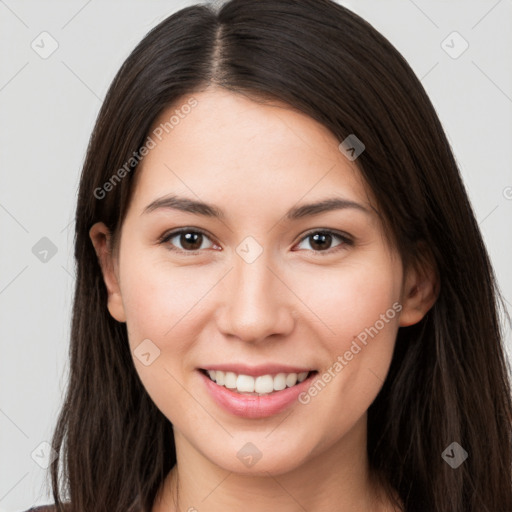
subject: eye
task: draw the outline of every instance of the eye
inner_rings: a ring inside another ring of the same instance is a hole
[[[347,246],[353,245],[353,241],[348,236],[329,230],[317,230],[311,232],[301,239],[301,243],[310,240],[309,244],[310,248],[309,250],[313,250],[316,253],[326,253],[330,254],[343,249]],[[331,248],[331,246],[334,239],[340,240],[340,243]]]
[[[164,244],[168,244],[170,250],[178,252],[195,254],[197,251],[213,247],[213,242],[209,247],[202,244],[207,240],[210,240],[206,233],[201,231],[188,228],[181,228],[165,235],[160,239],[159,243]]]
[[[188,228],[182,228],[166,234],[159,240],[159,244],[167,244],[169,249],[180,253],[197,254],[197,252],[203,249],[212,248],[220,249],[220,247],[212,242],[210,238],[207,234],[200,230]],[[329,254],[343,249],[347,246],[353,245],[353,241],[346,235],[329,230],[317,230],[311,232],[301,239],[301,243],[308,241],[309,245],[309,249],[306,246],[306,250],[311,250],[315,253],[325,253]],[[332,246],[332,242],[336,239],[340,242],[336,245]],[[210,245],[203,246],[209,239]],[[299,243],[297,247],[301,248]]]

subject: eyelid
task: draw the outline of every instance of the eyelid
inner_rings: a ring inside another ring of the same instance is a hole
[[[342,241],[339,245],[335,246],[323,251],[307,250],[315,255],[326,255],[334,253],[338,250],[343,249],[346,245],[350,246],[354,245],[354,238],[347,233],[338,231],[330,228],[314,228],[304,233],[298,241],[294,246],[299,244],[314,234],[320,233],[324,234],[328,234],[338,238]]]
[[[202,229],[198,228],[188,227],[177,228],[177,229],[166,232],[158,239],[158,244],[163,244],[167,243],[171,239],[183,233],[195,233],[200,234],[207,238],[211,241],[213,245],[220,245],[215,242],[213,237],[206,231]],[[173,246],[170,250],[174,252],[182,253],[190,255],[195,255],[200,253],[202,249],[194,251],[187,251]]]
[[[314,234],[320,233],[334,236],[340,239],[342,243],[336,246],[323,251],[308,250],[314,254],[330,254],[334,252],[339,248],[348,245],[353,245],[355,240],[347,233],[328,228],[313,228],[304,233],[294,245],[294,246],[299,244]],[[158,240],[159,245],[167,242],[171,239],[183,233],[189,233],[191,232],[200,234],[206,237],[215,245],[219,245],[208,232],[200,228],[187,227],[183,227],[164,233]],[[194,251],[188,251],[180,249],[176,247],[172,247],[172,251],[181,253],[185,253],[189,255],[194,255],[198,254],[205,249],[201,249]]]
[[[304,233],[299,240],[299,242],[311,235],[317,233],[325,233],[335,235],[347,241],[353,242],[353,237],[346,232],[340,231],[330,228],[313,228]]]

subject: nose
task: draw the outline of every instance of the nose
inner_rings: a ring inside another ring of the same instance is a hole
[[[284,278],[271,265],[264,252],[257,260],[249,264],[235,253],[233,268],[223,283],[221,294],[221,305],[217,312],[217,322],[219,330],[227,337],[236,338],[246,342],[255,343],[261,342],[272,336],[276,337],[287,335],[293,331],[296,319],[296,298],[287,286]]]

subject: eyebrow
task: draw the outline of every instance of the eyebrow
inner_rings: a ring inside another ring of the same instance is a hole
[[[225,219],[225,215],[223,211],[214,205],[175,195],[168,195],[157,199],[152,202],[143,210],[142,214],[146,214],[161,209],[172,209],[212,218]],[[313,203],[306,204],[292,208],[285,215],[286,220],[291,221],[299,219],[304,217],[317,215],[325,212],[349,208],[358,210],[365,213],[370,214],[369,210],[359,203],[350,200],[337,197],[332,197]]]

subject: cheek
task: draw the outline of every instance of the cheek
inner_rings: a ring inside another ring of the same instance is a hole
[[[378,321],[378,328],[384,332],[389,331],[390,323],[394,331],[397,321],[396,306],[393,310],[393,304],[399,301],[401,278],[400,267],[383,259],[381,253],[380,258],[369,258],[341,266],[337,269],[321,269],[307,273],[303,273],[298,281],[300,285],[297,294],[302,297],[307,297],[306,304],[311,310],[317,314],[330,329],[328,336],[341,346],[355,337],[366,329],[372,327]],[[391,320],[383,326],[380,321],[382,315],[386,315],[385,320]],[[385,313],[391,308],[389,315]]]
[[[133,263],[127,260],[123,270],[121,291],[127,319],[127,326],[132,338],[129,343],[136,344],[139,339],[151,338],[157,345],[162,346],[172,341],[173,350],[179,352],[182,346],[186,345],[188,339],[194,339],[194,326],[199,324],[193,321],[200,314],[202,305],[201,300],[207,293],[214,283],[210,283],[207,276],[199,279],[200,272],[194,273],[192,269],[172,267],[164,261],[145,264],[140,260],[133,260]]]
[[[323,338],[323,347],[326,353],[325,365],[319,373],[316,385],[311,387],[303,402],[316,401],[316,396],[321,394],[323,403],[331,405],[323,411],[327,414],[336,414],[348,421],[361,416],[377,395],[385,379],[393,354],[401,308],[400,299],[401,268],[389,262],[384,263],[382,258],[374,262],[370,261],[345,266],[328,279],[319,279],[319,275],[303,278],[301,294],[308,288],[315,290],[312,286],[316,284],[317,293],[309,292],[307,305],[315,312],[330,329]]]
[[[121,276],[123,300],[132,349],[143,340],[149,338],[160,347],[165,348],[172,342],[172,351],[176,356],[187,349],[198,337],[204,325],[204,315],[213,308],[211,302],[218,298],[214,289],[224,274],[218,269],[179,267],[171,265],[165,258],[147,259],[133,251],[132,256],[125,259]],[[307,271],[295,269],[282,273],[285,281],[292,283],[294,293],[304,304],[302,317],[310,327],[316,325],[328,339],[334,338],[334,349],[339,352],[346,346],[350,346],[351,340],[373,326],[399,298],[399,269],[380,254],[341,265],[338,269],[318,266]],[[389,322],[381,329],[384,333],[394,327],[394,322]],[[315,318],[321,320],[325,327],[319,325]]]
[[[189,368],[190,354],[200,334],[201,326],[198,320],[202,310],[201,299],[212,285],[205,280],[191,278],[193,271],[185,269],[173,268],[163,262],[145,261],[141,258],[131,259],[127,257],[122,268],[121,279],[121,289],[126,316],[126,323],[131,353],[135,368],[144,387],[154,403],[171,422],[180,425],[180,411],[187,410],[188,421],[205,421],[204,414],[190,406],[190,396],[183,392],[183,386],[190,387],[190,383],[184,378]],[[149,352],[148,358],[143,356]]]

